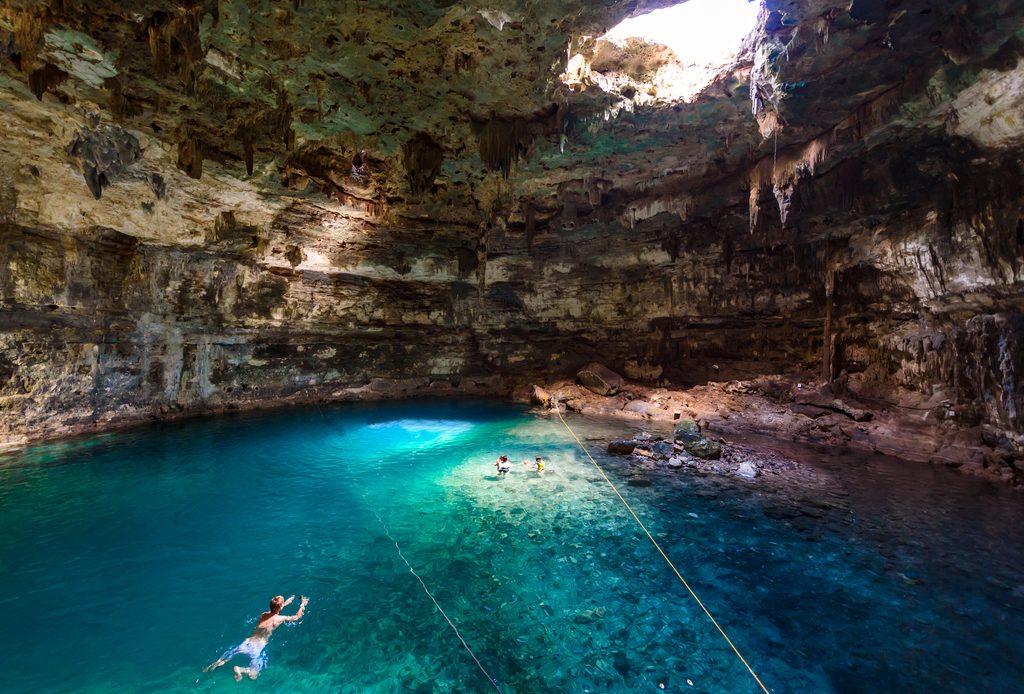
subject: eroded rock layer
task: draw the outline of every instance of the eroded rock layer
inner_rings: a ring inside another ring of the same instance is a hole
[[[593,38],[623,18],[672,2],[358,2],[5,0],[0,8],[0,434],[9,441],[148,417],[291,400],[459,392],[502,392],[529,379],[565,376],[594,360],[637,380],[683,384],[746,378],[803,368],[847,393],[978,431],[978,440],[1004,447],[1011,466],[1024,432],[1022,277],[1024,256],[1024,6],[1016,2],[769,0],[738,59],[691,102],[663,99],[649,73],[673,58],[663,47],[622,55]]]

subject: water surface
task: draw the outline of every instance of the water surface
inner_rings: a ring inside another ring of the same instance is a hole
[[[757,686],[641,533],[624,508],[558,423],[500,403],[420,403],[314,408],[180,422],[34,448],[0,458],[0,603],[5,619],[0,685],[5,691],[118,691],[445,692],[494,691],[399,556],[386,527],[503,692],[695,692],[756,692]],[[816,484],[804,490],[770,491],[771,482],[664,470],[648,471],[651,487],[626,486],[627,462],[602,455],[598,438],[625,433],[627,425],[576,419],[570,419],[656,537],[773,692],[1010,692],[1024,682],[1024,662],[1015,656],[1024,638],[1024,500],[1016,493],[934,467],[794,451],[816,465]],[[272,594],[307,594],[312,600],[302,623],[277,630],[267,649],[269,665],[257,682],[234,683],[229,668],[203,675],[201,668],[247,635]],[[517,464],[507,479],[496,479],[492,462],[502,452],[516,462],[542,453],[551,461],[542,477]]]

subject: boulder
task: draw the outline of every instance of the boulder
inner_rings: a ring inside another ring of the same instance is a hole
[[[532,393],[532,401],[536,404],[538,404],[546,407],[551,405],[551,394],[540,386],[534,385]]]
[[[600,363],[594,362],[583,366],[577,373],[577,379],[582,386],[599,395],[606,396],[614,395],[620,391],[624,384],[623,378]]]
[[[683,459],[680,457],[673,457],[668,460],[668,467],[675,469],[683,467],[684,463]]]
[[[673,445],[664,441],[659,441],[650,446],[650,447],[655,457],[662,459],[666,459],[674,454],[675,450]]]
[[[641,400],[633,400],[626,404],[623,408],[624,411],[636,413],[644,415],[648,415],[652,409],[656,409],[656,407],[647,401]]]
[[[703,439],[699,425],[694,420],[681,420],[676,426],[673,433],[673,440],[680,443],[695,442]]]
[[[609,442],[607,451],[612,454],[625,455],[630,455],[639,444],[640,446],[640,442],[635,440],[614,440]]]
[[[760,473],[756,466],[752,463],[748,461],[744,461],[739,466],[736,472],[737,476],[749,479],[755,479]]]
[[[702,437],[698,440],[694,441],[684,442],[684,447],[687,452],[696,457],[708,460],[718,460],[721,456],[721,446],[716,442]]]

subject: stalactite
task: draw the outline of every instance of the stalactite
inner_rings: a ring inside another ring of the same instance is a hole
[[[781,224],[785,226],[788,219],[792,203],[792,199],[795,192],[795,182],[788,182],[781,185],[777,184],[773,185],[773,193],[776,200],[779,211]]]
[[[12,22],[15,42],[18,48],[19,57],[19,69],[25,72],[29,72],[38,66],[37,57],[44,44],[44,36],[48,21],[48,10],[44,7],[36,10],[23,10],[15,13]]]
[[[830,31],[837,17],[842,13],[838,8],[832,8],[819,16],[815,22],[816,40],[816,48],[820,53],[828,43],[830,36]]]
[[[251,176],[253,174],[254,166],[254,153],[253,144],[251,141],[245,140],[243,143],[243,148],[244,158],[247,174]]]
[[[419,133],[411,138],[403,147],[403,162],[406,172],[406,176],[413,196],[418,197],[432,188],[434,180],[441,170],[444,159],[444,151],[430,136],[423,133]]]
[[[203,4],[198,3],[192,6],[180,10],[174,15],[164,11],[157,11],[147,19],[145,25],[148,43],[154,71],[157,77],[164,77],[169,73],[176,60],[178,65],[178,77],[194,91],[196,76],[196,67],[203,61],[205,53],[200,40],[200,19],[204,13],[210,13],[216,21],[217,15],[216,6],[207,7]]]
[[[110,93],[110,107],[112,112],[120,118],[131,118],[140,115],[143,111],[142,106],[135,100],[133,95],[130,90],[126,88],[124,78],[120,75],[107,79],[104,84]]]
[[[157,12],[150,19],[146,28],[149,48],[155,75],[159,78],[165,77],[169,70],[171,59],[170,41],[164,29],[169,19],[165,12]]]
[[[177,165],[179,169],[187,173],[188,176],[195,179],[200,179],[202,174],[203,159],[201,142],[198,136],[190,129],[186,128],[178,144],[178,156]]]
[[[489,170],[501,171],[506,180],[510,175],[512,164],[525,158],[532,144],[533,137],[526,122],[520,119],[502,119],[496,118],[487,121],[478,131],[480,157]]]
[[[758,221],[760,194],[764,187],[771,185],[778,204],[780,217],[784,226],[787,221],[791,203],[797,182],[802,175],[813,175],[816,168],[825,158],[836,137],[833,130],[807,143],[798,153],[784,152],[777,157],[766,157],[760,161],[751,169],[749,202],[750,208],[750,232],[754,233]]]
[[[70,76],[66,72],[47,62],[43,67],[32,71],[28,76],[29,87],[38,100],[42,100],[43,94],[52,90],[66,80]]]
[[[899,109],[901,90],[901,85],[889,90],[872,100],[861,105],[843,121],[837,129],[845,128],[850,130],[852,139],[856,142],[862,142],[875,127],[887,121],[894,112]]]

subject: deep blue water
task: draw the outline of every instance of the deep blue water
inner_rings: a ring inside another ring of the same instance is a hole
[[[480,660],[505,692],[685,692],[756,692],[752,679],[558,423],[500,403],[439,404],[430,402],[303,409],[180,422],[45,446],[0,458],[0,690],[20,692],[81,691],[481,692],[494,691],[397,553],[384,524]],[[626,486],[626,462],[603,455],[597,437],[624,434],[628,425],[576,419],[570,419],[681,570],[772,692],[1012,692],[1024,687],[1024,541],[1024,496],[941,468],[794,451],[816,465],[818,484],[780,494],[767,492],[767,482],[665,470],[648,473],[652,487]],[[267,649],[269,664],[258,681],[235,684],[228,667],[205,675],[200,669],[247,635],[271,595],[309,595],[307,617],[276,632]],[[515,462],[540,453],[551,461],[543,477],[517,465],[506,479],[496,479],[492,462],[503,451]]]

